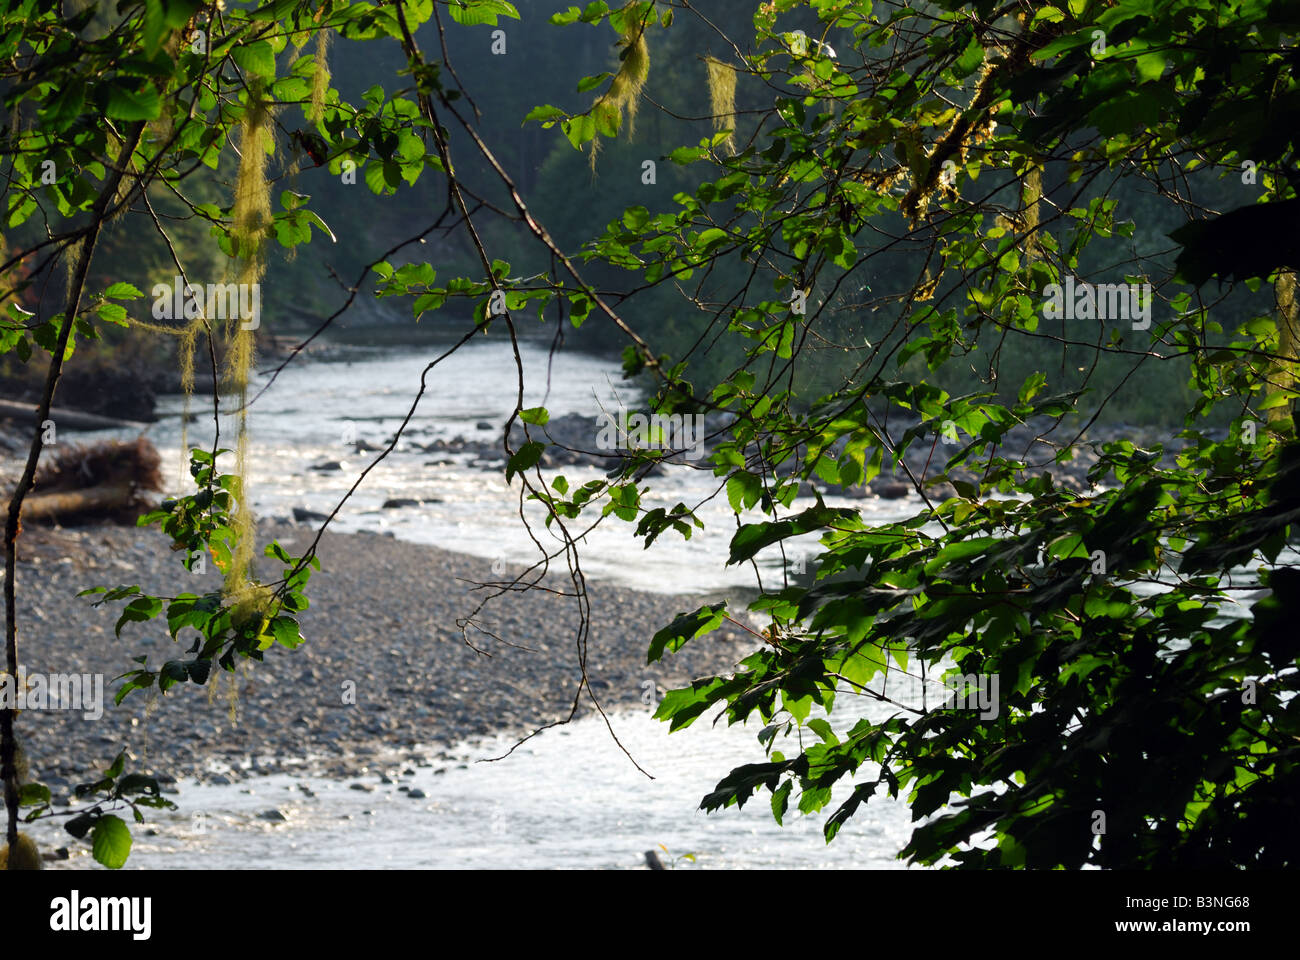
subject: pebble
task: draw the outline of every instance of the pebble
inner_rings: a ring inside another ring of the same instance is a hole
[[[317,552],[322,566],[306,587],[311,606],[298,614],[305,643],[293,650],[273,645],[260,663],[244,660],[234,677],[236,721],[231,722],[230,674],[214,670],[218,690],[177,683],[147,711],[148,695],[135,691],[116,707],[111,700],[132,657],[148,652],[150,665],[185,656],[196,635],[187,629],[174,642],[163,619],[124,625],[120,640],[112,631],[122,603],[96,606],[75,594],[86,587],[130,583],[161,596],[220,589],[221,575],[210,563],[204,573],[185,572],[167,538],[154,528],[106,524],[90,528],[60,529],[31,524],[19,544],[19,643],[26,660],[63,664],[67,672],[104,674],[104,716],[92,724],[75,711],[24,712],[17,720],[31,763],[33,779],[56,787],[90,780],[126,746],[129,771],[159,776],[166,792],[174,795],[176,778],[197,777],[219,787],[283,769],[348,781],[383,770],[386,783],[432,766],[438,751],[414,751],[422,745],[447,746],[478,735],[524,735],[569,713],[577,670],[572,638],[579,623],[572,600],[541,591],[507,594],[477,616],[496,634],[529,650],[492,643],[490,659],[464,645],[453,625],[479,602],[472,583],[495,579],[490,561],[371,534],[323,533]],[[639,705],[645,679],[666,690],[702,676],[728,672],[753,648],[745,634],[731,627],[650,667],[643,662],[651,628],[714,597],[669,597],[591,582],[592,619],[587,666],[605,705]],[[259,527],[259,549],[274,538],[283,542],[304,536],[298,527],[265,523]],[[129,562],[129,571],[103,572],[109,556]],[[294,508],[296,521],[324,519],[322,515]],[[38,631],[30,610],[47,614]],[[65,572],[60,578],[45,573],[55,565]],[[370,784],[353,783],[355,790],[374,791]],[[446,755],[435,772],[446,773]]]

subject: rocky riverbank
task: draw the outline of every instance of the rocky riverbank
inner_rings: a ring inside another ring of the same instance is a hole
[[[1163,443],[1169,463],[1184,442],[1163,431],[1123,424],[1093,425],[1075,446],[1075,456],[1065,463],[1052,463],[1057,450],[1074,441],[1078,430],[1042,417],[1017,426],[1004,436],[997,455],[1026,462],[1035,473],[1049,471],[1059,485],[1079,493],[1090,489],[1088,472],[1097,462],[1102,444],[1126,439],[1140,446]],[[905,469],[893,470],[889,465],[868,484],[830,490],[819,478],[809,484],[819,491],[862,499],[874,496],[895,500],[916,493],[908,472],[919,481],[941,474],[947,459],[971,441],[965,434],[953,433],[946,438],[935,435],[913,442],[904,452]],[[547,469],[576,464],[611,469],[618,465],[617,451],[602,449],[599,440],[602,425],[598,418],[570,414],[551,419],[544,427],[532,427],[532,439],[543,439],[549,444],[539,464]],[[472,466],[499,471],[505,463],[501,443],[502,425],[485,421],[476,424],[475,434],[413,445],[426,454],[470,454]],[[729,418],[709,413],[698,435],[704,449],[696,455],[697,461],[707,457],[712,437],[724,435]],[[887,434],[896,441],[920,422],[912,415],[895,411],[887,423]],[[950,483],[926,483],[927,496],[940,500],[956,494]],[[777,475],[788,476],[794,463],[803,464],[804,449],[799,449],[797,459],[776,466]],[[512,447],[518,450],[526,440],[521,423],[512,425]],[[671,465],[657,464],[646,469],[647,476],[661,475]],[[382,448],[361,442],[356,445],[358,452],[374,452]],[[976,477],[958,468],[953,478],[970,481]],[[835,449],[840,452],[848,441],[844,437]],[[331,469],[334,465],[322,464],[315,469]],[[450,462],[434,460],[430,464]]]
[[[226,778],[258,771],[304,769],[344,776],[399,764],[445,762],[448,748],[459,740],[500,730],[525,733],[566,716],[580,677],[575,643],[576,609],[571,599],[539,591],[500,597],[484,616],[484,628],[500,637],[470,636],[485,654],[469,648],[455,623],[476,605],[470,582],[502,579],[489,562],[372,534],[327,534],[319,550],[324,569],[312,582],[313,605],[301,618],[308,642],[295,652],[274,647],[265,661],[238,675],[232,702],[226,674],[210,689],[181,684],[161,698],[135,693],[95,722],[68,711],[31,712],[19,719],[36,776],[61,792],[110,760],[119,743],[129,746],[143,770]],[[95,607],[75,593],[93,585],[139,584],[152,593],[203,592],[219,584],[216,572],[188,575],[160,532],[112,525],[51,529],[32,523],[20,541],[19,621],[22,662],[29,672],[103,674],[109,700],[120,676],[142,654],[154,667],[186,650],[171,641],[160,621],[127,625],[119,640],[112,629],[121,606]],[[649,637],[677,612],[698,606],[702,599],[674,599],[594,583],[588,670],[595,693],[608,705],[648,703],[647,682],[667,688],[702,675],[726,670],[749,650],[752,637],[735,627],[650,669],[643,664]],[[551,464],[598,462],[593,419],[569,415],[548,423]],[[427,454],[476,452],[472,466],[500,470],[500,424],[483,422],[469,439],[436,440],[422,448]],[[23,430],[0,431],[0,490],[11,486],[21,465]],[[266,526],[259,542],[276,536],[294,554],[307,546],[316,524],[310,511],[302,511],[304,523]],[[1042,463],[1051,453],[1034,439],[1045,423],[1018,427],[1003,452]],[[906,458],[915,475],[935,474],[946,447],[919,443]],[[1053,474],[1082,490],[1095,453],[1087,449]],[[885,473],[859,495],[898,496],[906,476]],[[1146,445],[1154,438],[1139,431],[1113,427],[1093,431],[1092,440],[1127,438]],[[891,435],[898,436],[908,425],[890,422]],[[355,688],[355,704],[343,700]]]
[[[210,590],[220,584],[216,571],[188,574],[158,530],[106,525],[73,529],[30,527],[22,534],[18,580],[21,663],[31,673],[103,674],[105,710],[97,721],[72,710],[26,711],[18,719],[34,779],[50,785],[57,798],[110,761],[120,745],[132,751],[131,769],[222,782],[258,773],[296,770],[343,777],[448,763],[455,743],[502,730],[523,734],[567,716],[580,678],[575,637],[578,618],[573,600],[538,590],[501,596],[479,617],[483,627],[501,639],[471,630],[469,647],[455,621],[471,613],[480,595],[469,581],[501,580],[487,561],[370,534],[326,534],[318,551],[323,568],[310,583],[311,607],[300,616],[306,643],[292,651],[277,646],[233,679],[223,673],[215,686],[176,685],[164,696],[135,692],[114,708],[115,678],[145,654],[153,667],[188,648],[169,639],[162,620],[125,626],[119,639],[113,633],[120,605],[95,606],[76,592],[91,586],[133,584],[163,595]],[[728,668],[753,648],[750,635],[733,626],[650,667],[644,656],[652,633],[674,615],[701,603],[591,583],[591,624],[587,664],[592,689],[606,707],[650,702],[650,683],[663,689]],[[314,533],[310,526],[266,526],[260,532],[261,544],[273,535],[293,553],[305,549]],[[591,700],[583,695],[578,714],[592,712]]]

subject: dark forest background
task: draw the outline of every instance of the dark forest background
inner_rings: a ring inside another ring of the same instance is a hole
[[[618,69],[618,36],[605,24],[550,25],[535,2],[522,9],[523,21],[502,20],[506,53],[493,55],[493,28],[445,23],[454,78],[469,94],[460,104],[561,248],[575,255],[631,204],[656,212],[673,209],[678,192],[692,194],[711,171],[667,158],[676,147],[697,144],[713,132],[704,57],[736,63],[731,37],[745,50],[753,31],[751,5],[703,0],[696,5],[708,22],[685,16],[649,35],[650,70],[633,135],[603,142],[593,170],[587,153],[574,149],[559,128],[524,119],[534,107],[548,103],[574,114],[590,107],[595,93],[578,91],[581,78]],[[360,168],[352,185],[311,158],[298,135],[311,133],[297,110],[277,115],[274,196],[287,189],[311,196],[311,206],[335,232],[335,243],[319,233],[291,254],[272,244],[263,290],[263,333],[276,338],[304,336],[337,310],[368,264],[433,222],[446,204],[444,179],[428,175],[395,196]],[[1101,421],[1174,428],[1189,408],[1188,367],[1178,361],[1149,365],[1133,378],[1126,359],[1012,330],[1005,341],[982,343],[940,386],[955,394],[1015,388],[1033,371],[1043,372],[1055,393],[1088,387],[1085,414],[1114,389],[1117,401],[1104,406]],[[155,393],[177,389],[175,344],[144,331],[111,329],[67,370],[60,401],[125,416],[148,417]],[[888,334],[898,309],[866,306],[908,289],[924,262],[926,242],[893,244],[834,294],[819,363],[810,366],[800,392],[812,397],[835,384],[858,362],[851,347]],[[1128,255],[1116,257],[1114,244],[1086,259],[1093,282],[1124,282],[1124,263],[1147,258],[1171,271],[1174,245],[1166,235],[1186,221],[1187,214],[1133,177],[1096,187],[1118,201],[1113,215]],[[111,223],[99,245],[92,284],[130,281],[144,290],[175,276],[169,253],[142,211]],[[355,342],[417,341],[471,317],[472,303],[456,299],[414,323],[409,302],[362,297],[332,328]],[[630,300],[625,318],[659,353],[678,358],[699,342],[712,318],[668,283]],[[333,85],[343,98],[387,97],[396,92],[404,62],[398,43],[355,43],[336,36],[328,53]],[[168,224],[192,279],[207,283],[224,279],[225,259],[207,239],[209,228],[162,188],[150,198]],[[408,260],[433,261],[441,281],[458,276],[478,277],[479,264],[463,233],[442,232],[391,257],[394,267]],[[485,245],[520,277],[547,269],[521,225],[485,217]],[[734,365],[750,342],[726,333],[708,333],[708,349],[691,351],[688,376],[704,391]],[[449,132],[458,172],[479,195],[506,210],[511,204],[464,132]],[[770,122],[771,90],[741,73],[736,91],[737,143],[744,145],[761,122]],[[1193,184],[1200,202],[1220,211],[1251,202],[1262,188],[1206,174]],[[563,322],[564,345],[616,357],[627,343],[620,332],[596,319],[578,329]],[[191,201],[226,204],[233,188],[233,163],[213,171],[201,168],[184,184]],[[1046,167],[1042,191],[1047,204],[1088,206],[1062,169]],[[41,376],[9,357],[1,361],[5,395],[31,397]],[[750,266],[733,259],[716,264],[702,292],[739,289]],[[592,280],[608,291],[627,290],[630,275],[595,262],[587,267]],[[1229,331],[1247,315],[1238,292],[1215,306],[1220,325]],[[43,296],[57,310],[61,274],[29,290],[29,309]],[[1097,331],[1060,327],[1060,338],[1096,342]],[[7,238],[11,248],[42,227],[34,218]],[[557,317],[550,315],[533,328],[540,337],[554,338]],[[418,40],[429,51],[439,50],[436,31],[428,24]],[[645,160],[656,161],[656,183],[642,182]],[[826,41],[847,51],[852,41],[831,31]],[[920,356],[913,358],[917,380],[932,377]],[[897,237],[907,233],[901,216],[885,228]],[[1008,208],[1015,209],[1019,190],[1007,187]],[[374,286],[373,272],[362,281],[362,292]],[[822,29],[809,21],[806,32],[817,37]],[[995,350],[998,377],[989,375]],[[860,250],[874,240],[859,236]]]

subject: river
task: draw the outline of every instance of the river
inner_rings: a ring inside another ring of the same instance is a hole
[[[732,767],[755,761],[755,727],[710,727],[708,718],[671,736],[647,709],[615,714],[617,735],[650,779],[619,749],[598,717],[544,732],[499,762],[478,762],[511,746],[502,738],[466,745],[428,766],[410,765],[386,784],[375,775],[361,783],[275,774],[226,785],[180,782],[180,812],[157,812],[138,830],[130,868],[517,867],[644,867],[644,851],[654,849],[672,868],[902,866],[895,856],[911,832],[907,805],[884,796],[872,801],[828,847],[820,828],[834,806],[811,818],[791,811],[783,828],[773,821],[765,790],[744,807],[706,815],[697,804]],[[514,361],[508,342],[476,338],[436,368],[400,445],[371,474],[335,522],[340,531],[370,530],[513,564],[534,559],[537,551],[520,526],[518,492],[505,484],[502,473],[473,467],[470,455],[429,454],[419,447],[458,435],[496,438],[513,405]],[[250,409],[248,487],[259,516],[288,516],[297,507],[327,514],[375,454],[355,454],[353,440],[385,446],[411,405],[425,367],[447,344],[436,339],[425,343],[369,347],[333,345],[326,360],[300,357]],[[645,551],[627,526],[607,521],[581,544],[587,576],[657,593],[705,593],[754,587],[753,571],[724,566],[735,519],[708,471],[675,470],[657,480],[657,504],[699,503],[707,526],[688,542],[669,533]],[[550,357],[545,343],[523,342],[527,406],[545,405],[555,417],[572,413],[591,416],[638,400],[615,362],[568,350]],[[149,434],[163,455],[168,491],[182,491],[181,419],[184,397],[165,396]],[[194,400],[187,442],[208,445],[212,438],[210,397]],[[912,502],[847,501],[879,521],[909,516]],[[33,827],[44,848],[69,844],[56,823]],[[882,705],[842,697],[836,721]],[[602,475],[595,467],[562,469],[573,484]],[[235,418],[222,416],[222,446],[234,446]],[[764,576],[780,576],[778,554],[761,558]],[[418,506],[382,509],[391,497],[424,501]],[[55,867],[89,865],[80,847],[72,860]],[[312,470],[312,466],[342,460],[342,471]]]
[[[475,455],[425,452],[422,446],[459,435],[498,442],[515,398],[514,362],[508,341],[476,337],[440,365],[428,376],[426,392],[395,451],[375,468],[335,522],[338,531],[372,530],[514,565],[533,562],[539,554],[519,521],[518,483],[507,487],[503,471],[472,467]],[[426,364],[449,344],[438,340],[423,344],[373,348],[334,346],[328,363],[301,358],[283,370],[272,387],[250,407],[249,491],[259,516],[290,516],[294,507],[328,514],[376,453],[355,454],[353,440],[384,447],[408,412]],[[672,532],[661,536],[648,551],[631,535],[634,527],[610,518],[585,537],[580,549],[587,576],[654,593],[703,593],[755,585],[753,569],[724,566],[736,523],[718,479],[707,470],[674,469],[653,481],[655,495],[647,506],[702,505],[699,512],[706,525],[687,541]],[[520,351],[525,370],[525,407],[546,406],[553,418],[573,413],[592,418],[592,450],[600,411],[635,406],[641,393],[622,379],[619,363],[570,350],[550,355],[546,343],[522,341]],[[167,482],[179,489],[182,396],[163,396],[158,405],[160,420],[148,433],[164,456]],[[877,523],[913,515],[918,501],[851,500],[828,496],[828,505],[855,506]],[[212,436],[211,400],[195,399],[188,443],[210,445]],[[595,467],[566,466],[552,472],[563,473],[573,487],[604,474]],[[781,554],[775,549],[761,556],[760,570],[779,577]],[[559,541],[548,540],[539,509],[528,510],[535,532],[554,551]],[[222,446],[234,447],[235,419],[222,416]],[[389,499],[418,500],[420,505],[386,510],[381,507]],[[334,460],[344,469],[326,472],[310,468]],[[222,469],[233,471],[233,455],[226,455]],[[794,510],[813,504],[813,498],[800,498]],[[807,537],[805,549],[812,550],[816,537]]]

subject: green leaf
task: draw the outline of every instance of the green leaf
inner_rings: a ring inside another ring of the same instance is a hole
[[[728,500],[733,512],[738,514],[744,509],[752,508],[758,501],[762,495],[763,485],[761,478],[753,474],[743,471],[739,471],[728,478],[726,486]]]
[[[145,121],[157,119],[161,111],[161,101],[157,91],[151,84],[146,83],[138,89],[132,89],[139,84],[135,81],[129,85],[121,80],[115,79],[106,85],[106,101],[104,107],[107,117],[128,121]]]
[[[50,803],[51,799],[50,790],[45,785],[38,783],[24,783],[19,788],[19,806],[31,806]]]
[[[1158,51],[1152,51],[1137,57],[1136,62],[1139,82],[1146,82],[1159,80],[1163,74],[1167,64],[1167,60],[1164,54]]]
[[[612,74],[609,72],[603,72],[599,74],[583,77],[579,82],[577,88],[578,93],[586,92],[599,86],[607,80]]]
[[[66,83],[44,108],[45,122],[55,131],[65,130],[85,109],[85,96],[86,86],[84,82],[78,80]]]
[[[533,121],[544,122],[557,120],[568,115],[562,110],[549,104],[536,106],[525,116],[524,122]]]
[[[115,626],[115,634],[120,637],[123,626],[130,622],[144,622],[158,615],[162,609],[162,601],[157,597],[143,596],[134,600],[125,607]]]
[[[507,464],[506,477],[508,483],[510,483],[514,475],[530,469],[539,462],[545,449],[545,443],[532,441],[523,445],[510,459]]]
[[[64,826],[66,831],[77,839],[83,838],[95,823],[98,815],[93,811],[87,811],[65,822]]]
[[[96,310],[97,314],[104,320],[124,327],[129,326],[129,322],[127,312],[125,308],[119,304],[106,302],[98,304]]]
[[[519,416],[525,423],[537,425],[544,425],[549,422],[549,414],[546,407],[538,407],[528,408],[520,411]]]
[[[750,559],[762,548],[782,540],[828,526],[837,522],[855,520],[857,516],[854,511],[846,508],[829,508],[818,505],[785,520],[743,525],[732,538],[728,565],[743,562]]]
[[[291,649],[295,648],[303,642],[300,632],[300,626],[294,618],[282,615],[275,618],[269,626],[276,643]]]
[[[108,814],[101,817],[95,824],[92,835],[93,855],[95,860],[109,869],[120,869],[126,862],[129,856],[132,844],[130,830],[122,819],[112,814]]]
[[[790,794],[793,787],[793,780],[786,780],[772,793],[771,806],[773,816],[778,825],[783,825],[783,818],[787,811]]]
[[[105,290],[105,296],[112,299],[137,299],[144,296],[143,292],[130,283],[118,281],[112,284]]]
[[[679,614],[669,625],[656,632],[651,641],[647,655],[647,663],[652,663],[661,659],[665,651],[675,652],[688,642],[714,630],[723,622],[727,605],[725,601],[716,604],[703,606],[692,612]]]
[[[807,727],[815,732],[823,742],[829,745],[835,745],[839,743],[839,739],[834,733],[829,723],[826,719],[818,717],[807,721]]]
[[[119,785],[118,792],[123,795],[130,795],[143,794],[156,796],[161,794],[160,785],[155,778],[144,774],[132,773],[123,778]]]
[[[496,25],[498,16],[506,16],[516,19],[520,19],[517,9],[510,3],[505,0],[448,0],[449,11],[453,20],[461,25]]]
[[[594,119],[588,115],[574,117],[561,122],[563,132],[575,149],[581,149],[582,144],[594,138],[596,131],[596,124]]]
[[[726,242],[728,238],[727,232],[719,228],[710,228],[701,232],[697,238],[694,245],[697,250],[703,253],[709,253],[714,248]]]
[[[976,35],[972,33],[969,42],[954,64],[954,72],[961,77],[968,76],[976,71],[983,62],[985,53],[983,46]]]
[[[231,56],[239,67],[254,77],[263,79],[274,78],[276,71],[275,54],[270,42],[263,40],[237,45],[231,51]]]
[[[112,764],[104,772],[105,778],[114,779],[120,776],[124,770],[126,759],[126,751],[122,749],[116,757]]]

